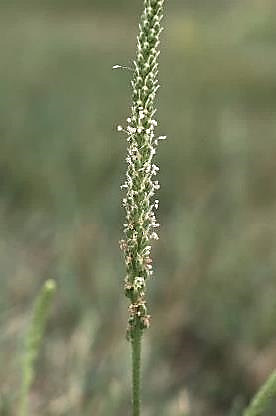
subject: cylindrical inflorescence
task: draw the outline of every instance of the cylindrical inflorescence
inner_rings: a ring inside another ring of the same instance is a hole
[[[160,186],[155,177],[159,169],[153,162],[158,142],[166,138],[165,136],[156,137],[154,131],[157,123],[154,117],[156,111],[154,105],[155,97],[159,87],[157,77],[158,72],[159,38],[162,30],[161,26],[162,14],[164,0],[144,0],[144,10],[139,27],[140,31],[137,40],[137,55],[134,64],[133,79],[131,83],[133,91],[131,114],[127,121],[127,127],[118,126],[118,131],[123,131],[127,136],[128,147],[127,152],[127,167],[126,180],[121,188],[125,190],[126,194],[123,200],[123,205],[126,212],[126,221],[124,225],[124,239],[120,241],[120,246],[124,253],[127,273],[124,283],[125,294],[130,299],[128,329],[127,333],[129,339],[133,339],[133,334],[136,329],[142,330],[149,327],[150,319],[145,298],[146,280],[152,275],[151,240],[158,240],[158,235],[155,229],[160,225],[156,222],[155,211],[158,207],[158,200],[153,197]]]

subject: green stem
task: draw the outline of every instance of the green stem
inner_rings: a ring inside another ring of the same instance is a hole
[[[265,411],[272,401],[276,399],[276,371],[274,371],[257,393],[244,413],[244,416],[263,416]]]
[[[56,290],[56,284],[54,280],[50,279],[45,282],[45,283],[35,301],[29,330],[26,335],[24,353],[23,352],[22,371],[22,379],[21,390],[19,400],[19,407],[18,414],[21,416],[27,416],[29,413],[28,407],[29,403],[29,394],[35,375],[35,365],[42,344],[49,311],[54,294]]]
[[[131,342],[132,346],[132,407],[133,411],[132,416],[140,416],[140,399],[141,381],[140,383],[141,375],[141,351],[142,329],[136,328],[133,334],[133,337]]]

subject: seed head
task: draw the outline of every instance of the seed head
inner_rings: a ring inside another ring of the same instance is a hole
[[[159,182],[152,177],[159,173],[159,167],[153,162],[159,140],[163,140],[165,136],[155,138],[154,130],[157,126],[157,122],[154,117],[156,111],[154,104],[157,91],[159,87],[157,77],[158,73],[159,39],[162,30],[161,26],[162,14],[164,0],[144,0],[144,11],[141,18],[140,29],[137,39],[137,54],[134,63],[132,85],[132,102],[131,113],[127,120],[127,127],[118,126],[117,131],[127,133],[127,169],[125,183],[120,187],[126,192],[122,202],[126,213],[126,221],[124,225],[124,239],[120,242],[120,246],[124,253],[127,274],[124,283],[125,295],[130,299],[128,329],[128,338],[131,339],[136,328],[144,329],[149,327],[150,320],[145,299],[146,282],[153,272],[152,261],[150,256],[151,248],[151,241],[159,238],[155,230],[159,225],[156,221],[154,210],[158,208],[159,200],[151,200],[160,187]]]

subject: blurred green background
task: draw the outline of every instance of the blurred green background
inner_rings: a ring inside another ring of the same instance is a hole
[[[38,365],[38,375],[31,394],[31,415],[56,416],[118,416],[130,414],[130,370],[129,345],[124,339],[127,316],[127,303],[122,290],[124,267],[118,245],[121,235],[123,216],[119,186],[124,181],[126,142],[116,131],[116,124],[123,124],[130,107],[130,72],[111,69],[114,64],[129,65],[134,56],[138,19],[142,6],[142,0],[12,0],[0,3],[0,227],[0,369],[0,416],[16,415],[16,395],[20,382],[22,339],[28,325],[32,302],[44,280],[50,277],[57,279],[58,291]],[[169,140],[161,145],[157,159],[160,166],[160,240],[154,247],[155,276],[149,286],[150,310],[154,321],[144,340],[144,365],[143,416],[238,416],[257,388],[276,365],[276,139],[276,3],[272,0],[169,0],[166,6],[160,70],[161,89],[158,99],[160,134],[166,134]]]

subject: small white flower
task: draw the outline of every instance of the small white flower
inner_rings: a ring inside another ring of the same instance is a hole
[[[156,175],[159,170],[159,167],[154,164],[152,166],[152,174],[155,175]]]
[[[123,127],[120,125],[117,126],[117,131],[119,132],[123,131]]]
[[[160,185],[158,181],[154,181],[153,184],[154,189],[158,190],[159,188],[160,190]]]
[[[136,128],[129,126],[128,125],[127,129],[129,133],[134,134],[136,132]]]
[[[157,209],[158,209],[159,205],[159,200],[155,200],[154,203],[154,208]]]
[[[155,232],[154,231],[151,235],[151,239],[158,240],[159,238],[158,234]]]
[[[137,276],[136,278],[135,276],[134,282],[134,286],[135,284],[136,288],[141,289],[143,289],[145,285],[145,281],[143,277]]]

